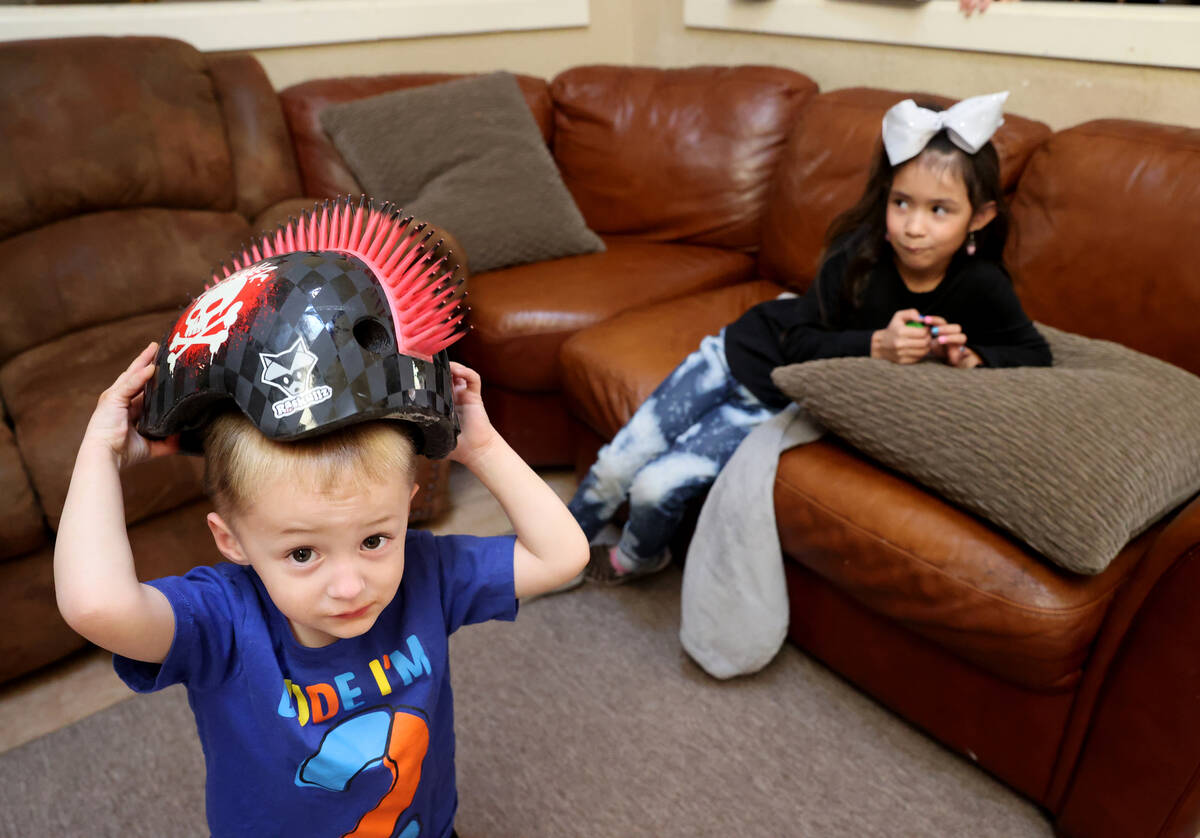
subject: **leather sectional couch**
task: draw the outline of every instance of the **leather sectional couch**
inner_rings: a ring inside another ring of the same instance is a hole
[[[1104,573],[1087,578],[1059,571],[1001,532],[829,438],[785,453],[779,463],[774,498],[791,599],[790,639],[883,703],[1046,809],[1061,834],[1078,838],[1194,836],[1200,825],[1200,500],[1195,498],[1131,542]],[[55,615],[49,583],[50,544],[78,435],[96,394],[135,349],[162,329],[166,310],[183,303],[215,259],[311,198],[358,192],[358,184],[318,125],[323,106],[450,76],[410,75],[323,79],[273,93],[252,58],[202,55],[176,42],[131,39],[17,44],[0,47],[0,69],[38,67],[19,76],[5,71],[0,241],[7,303],[0,341],[0,463],[6,502],[0,515],[0,679],[51,661],[80,645]],[[656,384],[699,341],[757,302],[811,282],[828,221],[859,192],[884,109],[910,93],[867,89],[821,91],[802,73],[766,67],[663,69],[579,66],[548,80],[520,77],[521,87],[569,190],[607,251],[473,275],[469,284],[474,330],[459,346],[464,360],[482,371],[491,418],[532,464],[584,466]],[[1187,246],[1200,213],[1200,130],[1105,119],[1058,131],[1012,115],[996,138],[1020,233],[1007,255],[1029,315],[1057,328],[1116,341],[1200,373],[1194,341],[1200,274]],[[211,559],[191,461],[165,460],[128,476],[127,495],[133,538],[149,575]]]

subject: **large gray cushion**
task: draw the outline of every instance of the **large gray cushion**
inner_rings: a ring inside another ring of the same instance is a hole
[[[779,388],[803,405],[818,422],[868,455],[1004,529],[1052,561],[1077,573],[1101,573],[1127,542],[1200,490],[1200,379],[1179,368],[1114,343],[1090,339],[1038,325],[1055,355],[1053,367],[958,370],[936,362],[905,366],[864,358],[841,358],[780,367],[772,375]]]
[[[503,72],[396,91],[325,108],[320,122],[365,190],[374,198],[393,201],[410,213],[450,232],[463,246],[473,272],[603,250],[603,242],[590,230],[566,188],[513,75]]]

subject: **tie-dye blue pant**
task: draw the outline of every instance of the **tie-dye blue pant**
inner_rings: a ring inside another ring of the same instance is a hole
[[[629,516],[618,544],[622,553],[645,564],[656,562],[663,554],[690,500],[708,488],[749,431],[775,414],[732,376],[725,357],[723,329],[718,336],[708,336],[654,391],[608,445],[604,446],[568,506],[590,540],[595,537],[627,498],[629,502]]]

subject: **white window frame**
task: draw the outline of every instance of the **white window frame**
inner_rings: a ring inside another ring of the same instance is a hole
[[[684,0],[684,22],[687,27],[930,47],[1153,66],[1200,69],[1200,6],[1066,2],[1040,2],[1033,0],[992,4],[984,14],[962,15],[955,0],[932,0],[928,2],[861,0]]]
[[[98,35],[150,35],[181,39],[204,51],[282,47],[493,32],[582,27],[589,24],[588,0],[202,0],[198,2],[166,2],[154,3],[16,6],[0,4],[0,40]]]

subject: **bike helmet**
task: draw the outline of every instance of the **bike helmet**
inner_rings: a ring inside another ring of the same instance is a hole
[[[437,459],[454,449],[459,428],[453,405],[447,347],[467,330],[458,269],[435,255],[441,241],[430,243],[436,232],[387,202],[378,207],[365,197],[355,205],[347,198],[324,202],[253,242],[213,275],[214,282],[188,306],[159,346],[156,373],[146,385],[139,432],[155,440],[178,434],[183,451],[201,452],[201,433],[210,417],[233,401],[262,433],[273,440],[296,440],[369,419],[394,418],[413,425],[418,452]]]

